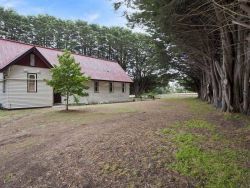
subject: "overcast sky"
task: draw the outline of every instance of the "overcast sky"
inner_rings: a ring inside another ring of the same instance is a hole
[[[122,17],[122,13],[114,11],[112,4],[112,1],[108,0],[0,0],[0,6],[7,8],[13,8],[19,13],[23,15],[28,15],[47,14],[58,17],[64,19],[69,19],[74,20],[79,19],[87,21],[90,23],[94,23],[107,26],[126,26],[126,18]]]

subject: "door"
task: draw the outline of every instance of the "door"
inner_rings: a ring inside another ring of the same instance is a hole
[[[54,104],[61,104],[62,102],[61,94],[57,93],[54,93]]]

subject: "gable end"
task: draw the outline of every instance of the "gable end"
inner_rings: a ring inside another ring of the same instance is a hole
[[[6,66],[0,70],[1,71],[2,71],[6,70],[9,66],[14,65],[31,66],[30,63],[30,54],[34,54],[35,56],[35,62],[36,62],[34,67],[47,68],[51,68],[53,67],[47,60],[36,48],[37,47],[34,47],[32,48],[21,55],[11,62]]]

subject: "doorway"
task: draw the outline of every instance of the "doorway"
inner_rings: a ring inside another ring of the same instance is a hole
[[[61,94],[59,93],[54,93],[54,104],[61,104],[62,102]]]

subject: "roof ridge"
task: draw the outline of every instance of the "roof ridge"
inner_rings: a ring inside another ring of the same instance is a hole
[[[34,45],[30,44],[20,41],[18,41],[10,39],[0,38],[0,40],[7,41],[11,42],[25,45],[29,46],[33,46],[34,48]]]
[[[29,44],[21,41],[11,40],[13,39],[8,39],[0,38],[0,40],[7,41],[15,43],[29,46],[42,48],[50,50],[63,52],[64,50],[56,48],[52,48],[39,45]],[[70,51],[72,55],[76,55],[90,58],[101,60],[108,61],[106,62],[118,63],[118,62],[114,60],[110,60],[102,58],[95,57],[87,55],[79,54],[75,53],[71,51]]]

